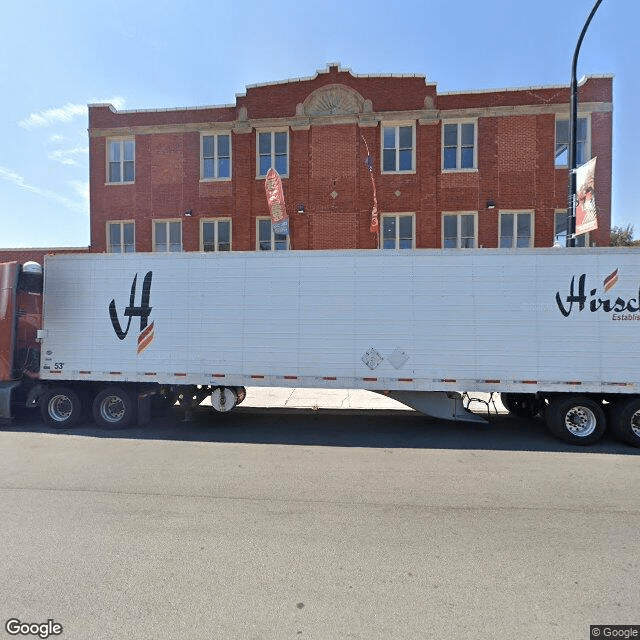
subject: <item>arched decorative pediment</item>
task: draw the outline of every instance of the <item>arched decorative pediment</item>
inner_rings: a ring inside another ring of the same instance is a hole
[[[338,84],[324,86],[311,93],[297,111],[301,111],[303,115],[314,116],[351,115],[362,113],[365,100],[358,92],[344,85]]]

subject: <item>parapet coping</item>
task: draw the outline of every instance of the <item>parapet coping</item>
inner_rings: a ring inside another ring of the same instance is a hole
[[[350,68],[342,68],[339,62],[329,62],[324,69],[319,69],[314,76],[298,77],[265,83],[249,84],[244,88],[249,89],[290,84],[311,81],[315,80],[319,75],[329,73],[331,68],[337,68],[338,72],[348,72],[355,78],[423,78],[426,85],[436,86],[435,83],[428,83],[424,74],[353,74]],[[117,110],[111,103],[90,103],[88,107],[107,107],[114,113],[122,114],[197,111],[221,109],[237,109],[237,103],[229,104],[159,108],[123,110]],[[556,84],[554,85],[545,85],[518,87],[494,88],[465,90],[437,93],[437,96],[474,95],[510,92],[535,91],[554,89],[568,89],[570,84]],[[577,85],[581,86],[591,79],[612,79],[615,74],[603,74],[599,75],[585,75],[580,78]],[[236,98],[246,97],[246,93],[235,93]]]

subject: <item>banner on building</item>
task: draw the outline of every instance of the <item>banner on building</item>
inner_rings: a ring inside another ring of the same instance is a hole
[[[289,235],[289,221],[286,211],[285,202],[281,178],[275,169],[270,168],[266,174],[265,185],[266,194],[272,222],[272,229],[274,234]]]
[[[379,233],[379,216],[377,199],[376,188],[373,172],[373,159],[369,151],[368,145],[363,135],[361,134],[362,139],[365,145],[367,152],[367,156],[365,163],[370,174],[372,184],[373,198],[373,204],[371,216],[370,231],[372,233]]]
[[[576,226],[575,235],[579,235],[587,233],[598,228],[597,213],[597,209],[595,201],[595,174],[596,158],[594,158],[576,169]]]

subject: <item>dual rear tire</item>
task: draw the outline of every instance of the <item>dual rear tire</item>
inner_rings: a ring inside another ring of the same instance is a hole
[[[53,387],[45,391],[39,400],[41,416],[46,425],[58,429],[70,428],[77,425],[86,417],[91,407],[94,421],[98,426],[109,429],[117,429],[129,427],[136,420],[136,395],[121,387],[115,386],[110,386],[98,392],[91,404],[89,393],[80,391],[70,387]]]
[[[546,423],[549,430],[557,437],[569,443],[579,445],[587,445],[595,443],[602,438],[607,427],[606,417],[602,406],[590,398],[581,396],[559,396],[551,399],[546,411]]]
[[[617,438],[635,447],[640,447],[640,397],[619,397],[606,406],[607,411],[602,404],[588,397],[575,396],[565,397],[559,396],[550,400],[546,413],[546,422],[549,429],[552,433],[561,439],[572,444],[583,445],[593,444],[601,439],[608,426]]]
[[[640,447],[640,398],[636,396],[626,397],[622,396],[612,397],[606,406],[599,399],[585,396],[570,396],[564,395],[550,396],[548,404],[533,394],[501,393],[501,400],[506,409],[512,414],[520,417],[531,418],[543,411],[548,430],[559,438],[574,445],[589,445],[601,440],[608,426],[617,438],[635,447]]]
[[[610,415],[612,432],[620,439],[634,447],[640,447],[640,398],[635,397],[627,400],[621,400],[613,404]]]

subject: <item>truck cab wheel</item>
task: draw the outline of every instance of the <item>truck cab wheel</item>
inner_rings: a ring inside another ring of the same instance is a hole
[[[42,418],[46,425],[57,428],[66,428],[74,426],[79,423],[83,415],[83,407],[81,397],[76,391],[70,388],[62,387],[55,387],[47,390],[41,397],[39,401],[40,409]]]
[[[129,392],[119,387],[114,386],[105,388],[96,395],[93,404],[93,415],[95,423],[101,427],[109,429],[120,429],[128,427],[135,419],[135,404]]]
[[[613,431],[617,437],[629,444],[636,447],[640,447],[640,398],[635,397],[633,398],[619,401],[614,403],[611,410],[611,426]]]
[[[593,444],[602,438],[606,429],[606,418],[601,405],[586,397],[576,396],[558,397],[551,399],[546,414],[546,423],[549,430],[557,437],[572,444],[583,445]]]

